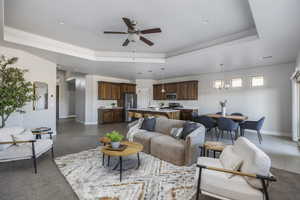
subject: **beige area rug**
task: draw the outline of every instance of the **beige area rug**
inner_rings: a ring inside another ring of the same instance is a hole
[[[59,169],[71,186],[79,198],[81,200],[98,200],[107,197],[113,199],[113,198],[121,200],[148,200],[152,199],[159,200],[187,200],[192,199],[195,194],[195,175],[196,169],[195,165],[188,167],[179,167],[166,162],[145,153],[140,153],[141,163],[140,168],[136,170],[137,164],[137,156],[135,155],[127,157],[123,159],[123,168],[128,169],[123,171],[123,179],[120,183],[119,176],[119,170],[113,170],[113,167],[118,163],[118,158],[111,158],[110,167],[102,166],[102,155],[99,148],[85,151],[56,158],[55,161]]]

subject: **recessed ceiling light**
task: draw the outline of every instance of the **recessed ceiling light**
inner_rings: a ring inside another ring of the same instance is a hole
[[[59,22],[60,25],[64,25],[65,23],[62,21]]]
[[[264,56],[263,59],[271,59],[273,57],[271,56]]]

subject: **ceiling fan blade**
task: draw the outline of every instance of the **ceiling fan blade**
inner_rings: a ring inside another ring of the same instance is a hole
[[[104,31],[104,34],[128,34],[126,32],[122,32],[112,31]]]
[[[154,43],[142,36],[140,36],[140,40],[141,40],[147,44],[147,45],[152,46]]]
[[[162,32],[160,28],[154,28],[152,29],[148,29],[140,31],[142,34],[158,33]]]
[[[122,46],[127,46],[129,43],[130,42],[129,39],[126,39],[124,43],[123,42]]]
[[[122,18],[124,22],[127,26],[129,29],[133,30],[134,28],[132,24],[130,19],[124,17]]]

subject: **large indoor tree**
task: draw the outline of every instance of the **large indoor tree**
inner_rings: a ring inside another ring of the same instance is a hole
[[[31,82],[25,80],[24,75],[28,71],[26,70],[10,66],[16,63],[18,59],[17,57],[9,58],[4,57],[6,56],[1,56],[0,61],[0,113],[1,121],[0,128],[3,128],[5,125],[7,120],[11,114],[15,112],[23,113],[26,111],[22,108],[26,105],[26,103],[30,102],[34,100],[33,90],[33,86]]]

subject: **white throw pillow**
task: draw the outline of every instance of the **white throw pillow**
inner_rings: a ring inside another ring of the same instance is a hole
[[[180,139],[181,137],[183,128],[172,128],[170,132],[170,135],[176,139]]]
[[[1,128],[0,131],[0,141],[3,142],[12,141],[12,137],[10,136],[14,135],[17,135],[22,133],[23,131],[24,133],[24,128],[20,127],[11,127],[9,128]],[[4,144],[0,145],[0,151],[2,151],[10,147],[13,144]]]
[[[243,162],[243,161],[238,155],[234,153],[232,145],[227,145],[229,146],[226,146],[220,156],[220,161],[224,169],[233,170],[233,171],[237,171],[240,169]],[[233,174],[227,173],[228,178],[231,178],[235,175]]]

